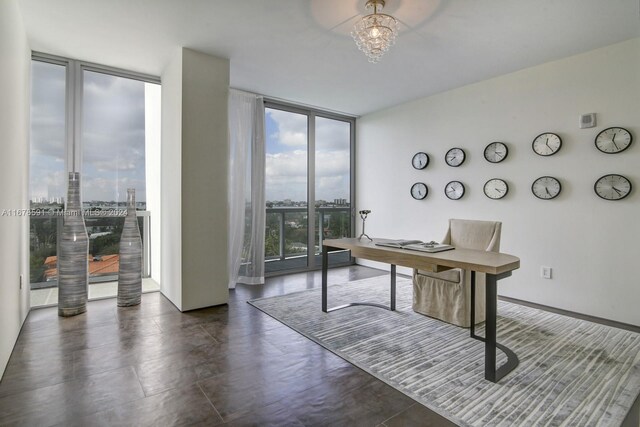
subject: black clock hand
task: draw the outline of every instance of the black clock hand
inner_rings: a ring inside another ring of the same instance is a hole
[[[551,194],[548,189],[549,188],[545,187],[545,190],[548,195],[551,196]]]
[[[620,197],[622,194],[622,192],[615,187],[612,186],[612,188]]]
[[[619,150],[619,148],[615,142],[613,138],[612,141],[612,142],[616,149]],[[614,137],[615,139],[615,134]]]
[[[497,188],[495,188],[496,191],[500,193],[504,192],[503,191]]]

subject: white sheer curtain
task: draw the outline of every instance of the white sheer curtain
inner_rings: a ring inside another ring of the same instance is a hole
[[[230,277],[229,288],[235,288],[236,283],[255,284],[264,283],[264,255],[265,233],[265,127],[264,102],[261,96],[231,89],[229,95],[229,138],[230,142],[229,181],[229,259]]]

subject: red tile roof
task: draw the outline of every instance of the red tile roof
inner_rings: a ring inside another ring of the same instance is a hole
[[[88,255],[88,261],[89,275],[92,276],[111,275],[118,274],[119,268],[119,254],[113,254],[109,255],[104,255],[96,257],[92,255]],[[57,277],[57,256],[50,256],[45,259],[44,264],[46,267],[44,274],[45,281],[55,280]]]

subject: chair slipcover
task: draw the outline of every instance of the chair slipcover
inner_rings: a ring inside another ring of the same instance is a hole
[[[453,269],[438,273],[433,273],[421,270],[413,270],[413,310],[419,313],[463,327],[470,327],[471,299],[471,274],[470,270]],[[457,248],[461,248],[500,252],[501,222],[469,220],[450,219],[448,231],[442,243],[452,245]],[[476,273],[475,324],[485,321],[485,289],[486,275],[482,273]]]

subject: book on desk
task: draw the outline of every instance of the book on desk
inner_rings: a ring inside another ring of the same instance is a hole
[[[390,247],[394,248],[412,250],[433,253],[445,251],[455,249],[453,245],[443,244],[433,241],[427,242],[423,242],[419,240],[389,240],[391,241],[376,242],[375,244],[378,246]]]

